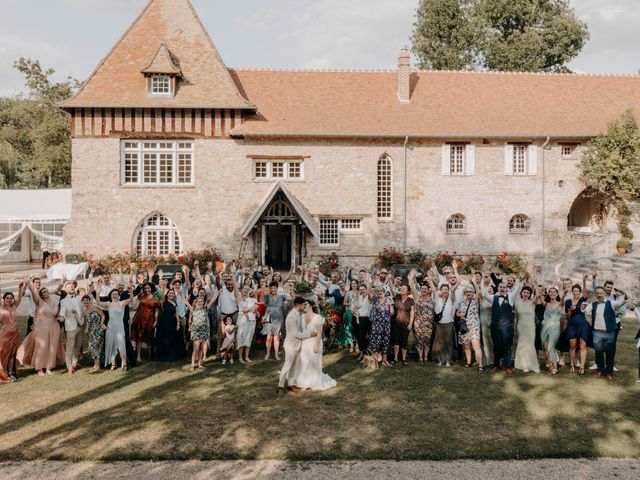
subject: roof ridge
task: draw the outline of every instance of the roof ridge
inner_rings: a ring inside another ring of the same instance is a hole
[[[338,69],[340,68],[331,69],[298,68],[286,68],[264,67],[228,67],[229,70],[238,71],[254,71],[277,72],[300,72],[323,73],[345,72],[346,73],[397,73],[397,69]]]
[[[411,69],[412,73],[424,73],[445,74],[449,73],[464,74],[495,75],[506,75],[541,76],[594,77],[640,77],[640,73],[591,73],[559,72],[531,72],[509,71],[482,71],[460,70],[443,70]],[[317,68],[275,67],[226,67],[230,70],[239,71],[289,72],[330,73],[397,73],[397,69],[369,69],[347,68],[327,68],[323,69]]]

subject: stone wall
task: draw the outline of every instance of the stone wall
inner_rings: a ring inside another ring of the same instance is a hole
[[[404,149],[402,141],[255,141],[196,139],[195,144],[195,187],[133,187],[120,185],[120,141],[116,138],[74,138],[73,143],[73,213],[65,232],[66,252],[88,251],[99,254],[132,248],[135,229],[147,215],[158,210],[173,220],[181,232],[185,250],[212,246],[226,255],[238,256],[240,248],[239,231],[244,222],[264,201],[275,183],[252,180],[252,155],[309,156],[304,161],[304,180],[287,182],[287,188],[311,212],[317,223],[319,216],[363,218],[363,233],[341,235],[340,247],[320,248],[317,239],[307,241],[308,255],[317,256],[335,249],[340,255],[361,258],[373,256],[385,246],[402,248],[404,228]],[[566,252],[587,246],[596,237],[567,234],[567,217],[573,201],[582,189],[579,182],[577,160],[561,160],[560,145],[552,143],[547,149],[538,148],[538,170],[535,176],[504,176],[504,142],[484,143],[479,139],[475,143],[475,173],[469,176],[443,176],[441,169],[442,143],[434,141],[409,142],[407,149],[407,247],[432,251],[444,249],[465,253],[495,254],[501,251],[514,251],[529,255],[540,255],[543,243],[543,222],[545,231],[544,243],[547,251]],[[393,219],[380,223],[376,217],[376,179],[377,161],[383,153],[391,156],[393,169]],[[516,214],[526,214],[531,220],[530,233],[509,234],[509,219]],[[467,218],[467,231],[462,234],[446,234],[446,219],[457,212]],[[545,174],[543,214],[542,157]],[[252,253],[258,248],[250,241],[246,251]]]

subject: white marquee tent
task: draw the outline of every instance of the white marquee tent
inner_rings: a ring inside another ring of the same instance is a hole
[[[56,251],[62,250],[63,244],[63,233],[64,227],[71,215],[71,202],[72,196],[70,188],[63,190],[0,190],[0,259],[4,261],[27,261],[39,259],[43,250]]]

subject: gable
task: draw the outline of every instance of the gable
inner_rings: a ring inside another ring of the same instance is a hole
[[[78,107],[205,108],[255,109],[239,92],[218,52],[192,6],[189,0],[151,0],[147,6],[73,98],[61,104],[65,108]],[[172,98],[153,98],[148,95],[147,80],[142,72],[152,64],[159,53],[163,55],[162,44],[178,62],[182,77]]]

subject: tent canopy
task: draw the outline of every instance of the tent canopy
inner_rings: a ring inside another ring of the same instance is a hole
[[[18,223],[39,222],[44,223],[67,222],[71,215],[72,189],[61,189],[59,190],[0,190],[0,223]]]

